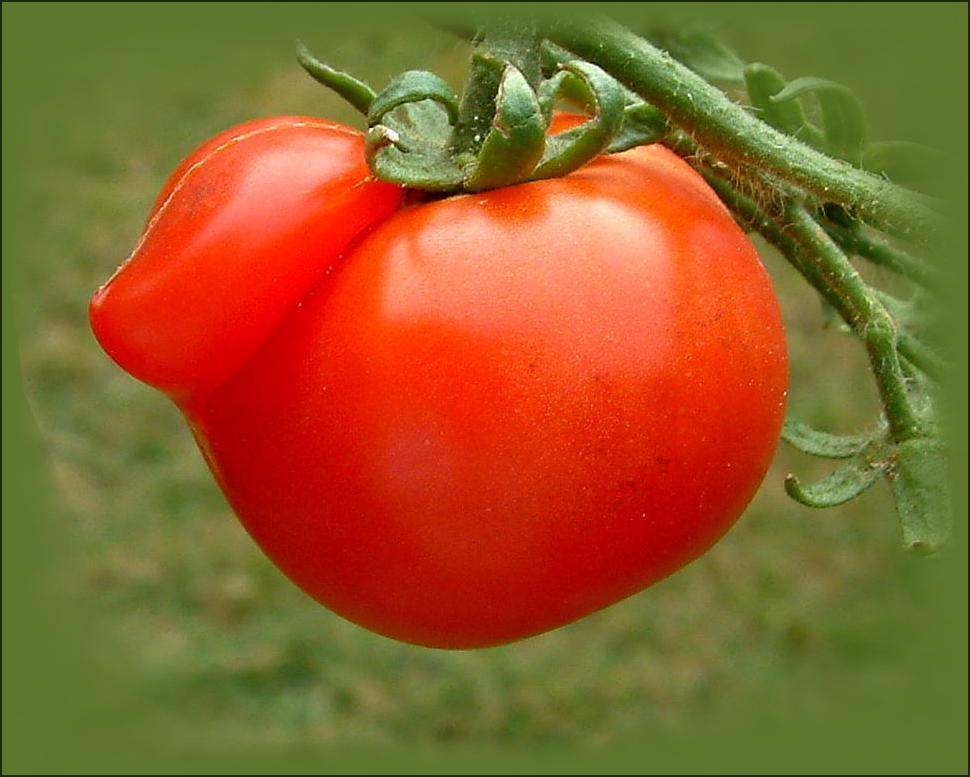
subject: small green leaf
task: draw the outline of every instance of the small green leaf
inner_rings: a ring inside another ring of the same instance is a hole
[[[883,174],[897,184],[922,191],[934,191],[939,185],[945,174],[946,157],[941,152],[920,144],[903,141],[881,141],[869,145],[865,150],[863,157],[863,167],[873,172]]]
[[[780,131],[797,138],[814,147],[818,147],[822,144],[823,138],[821,131],[809,122],[800,103],[796,100],[777,102],[771,99],[786,87],[787,82],[779,72],[767,65],[753,62],[744,68],[744,77],[749,100],[759,118]]]
[[[849,501],[859,495],[877,481],[883,472],[883,467],[869,462],[862,458],[857,458],[842,466],[820,481],[810,486],[803,486],[795,475],[788,475],[785,481],[785,489],[791,498],[804,505],[816,508],[833,507]]]
[[[653,37],[656,42],[676,59],[707,80],[731,84],[740,84],[744,82],[744,62],[732,51],[717,39],[706,25],[698,25],[674,34],[660,33]]]
[[[887,474],[899,515],[904,546],[912,552],[923,555],[935,552],[946,543],[951,530],[952,508],[949,498],[949,489],[945,451],[938,440],[922,438],[901,443]]]
[[[801,97],[807,94],[814,94],[818,99],[822,112],[826,151],[857,166],[861,165],[863,149],[867,146],[867,127],[864,113],[860,103],[852,91],[843,85],[820,78],[807,77],[797,79],[769,99],[778,104]]]
[[[781,437],[798,450],[820,458],[840,459],[851,458],[860,452],[869,444],[882,435],[881,429],[874,433],[866,433],[854,435],[838,435],[819,431],[808,425],[792,418],[786,418]]]

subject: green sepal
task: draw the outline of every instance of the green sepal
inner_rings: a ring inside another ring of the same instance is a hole
[[[458,99],[450,85],[440,77],[428,71],[413,70],[402,73],[391,80],[386,88],[374,98],[368,111],[368,125],[373,127],[382,122],[386,114],[403,105],[428,100],[436,101],[444,110],[451,125],[458,119]]]
[[[575,76],[576,81],[583,86],[585,102],[593,116],[581,126],[547,137],[546,149],[541,161],[528,178],[532,180],[561,176],[585,164],[604,152],[623,125],[626,98],[624,89],[612,78],[596,66],[581,60],[575,60],[562,65],[563,69]]]
[[[803,486],[795,475],[787,475],[784,488],[790,497],[803,505],[815,508],[833,507],[845,503],[858,496],[877,481],[883,473],[884,469],[882,465],[871,462],[861,456],[853,459],[816,483],[809,486]]]
[[[661,112],[649,104],[641,102],[634,104],[628,104],[624,111],[624,117],[622,127],[610,143],[605,152],[609,154],[621,152],[637,146],[650,144],[659,142],[665,138],[671,129],[666,116]]]
[[[464,172],[455,162],[447,143],[450,131],[448,117],[439,103],[427,99],[405,104],[384,115],[382,123],[370,128],[365,141],[365,152],[369,166],[378,178],[407,187],[429,191],[454,191],[461,188]]]
[[[526,179],[542,157],[546,140],[546,128],[536,94],[523,75],[515,66],[507,64],[496,95],[496,108],[491,127],[482,143],[473,167],[463,183],[467,191],[480,191],[513,184]]]
[[[541,72],[544,78],[549,79],[555,76],[560,70],[561,65],[579,58],[567,50],[548,40],[543,40],[540,49],[540,60]]]
[[[781,437],[798,450],[817,457],[835,459],[843,459],[850,458],[861,452],[868,445],[883,434],[882,428],[876,432],[853,435],[838,435],[816,430],[807,424],[789,417],[785,421]]]
[[[807,77],[794,80],[769,100],[778,104],[810,94],[815,94],[821,107],[824,132],[825,148],[833,155],[857,166],[861,165],[863,151],[867,144],[867,124],[861,104],[852,91],[843,85],[824,79]]]
[[[771,100],[786,87],[787,82],[781,74],[772,67],[759,63],[751,63],[744,68],[744,78],[749,100],[752,106],[757,112],[758,117],[773,127],[814,147],[822,146],[823,139],[822,131],[809,122],[800,103],[795,100],[779,102]]]
[[[348,74],[333,68],[317,59],[302,42],[297,41],[297,60],[306,72],[317,81],[335,92],[363,114],[366,116],[376,96],[375,91],[364,82]]]
[[[470,72],[461,100],[458,117],[450,143],[461,166],[470,167],[493,127],[499,93],[509,65],[514,66],[533,92],[537,90],[541,79],[540,50],[536,31],[529,25],[501,23],[483,29],[475,38]]]
[[[536,93],[543,119],[548,126],[550,122],[555,108],[559,102],[586,112],[591,110],[589,90],[584,82],[568,70],[562,69],[543,81]]]
[[[460,188],[463,172],[444,149],[429,145],[420,145],[406,149],[400,144],[395,131],[383,125],[378,125],[367,134],[367,161],[374,174],[382,180],[425,191],[454,191]]]
[[[549,78],[539,89],[540,104],[548,121],[557,100],[588,112],[592,112],[587,89],[581,80],[564,68],[578,59],[566,50],[548,41],[544,41],[541,48],[543,73]],[[617,153],[637,146],[660,142],[670,130],[666,116],[654,107],[642,101],[640,97],[608,76],[617,84],[624,94],[626,103],[622,125],[620,129],[603,152],[607,154]]]

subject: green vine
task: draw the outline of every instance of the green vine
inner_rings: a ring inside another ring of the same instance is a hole
[[[940,221],[927,199],[871,174],[819,152],[799,140],[781,132],[731,101],[725,94],[669,55],[617,24],[607,20],[562,23],[549,31],[548,38],[599,66],[647,102],[662,111],[673,124],[691,136],[700,147],[720,161],[741,171],[747,166],[788,183],[827,202],[839,203],[875,227],[912,239],[927,239]]]
[[[545,27],[496,25],[474,36],[471,75],[461,100],[437,75],[420,71],[404,72],[378,93],[356,79],[320,63],[301,46],[298,59],[313,77],[338,92],[368,117],[368,159],[377,177],[419,189],[444,192],[480,190],[566,174],[599,155],[659,141],[665,144],[698,169],[745,228],[759,233],[794,266],[864,346],[883,406],[883,414],[866,434],[840,436],[818,431],[792,418],[785,425],[784,439],[809,455],[844,461],[833,473],[807,486],[790,474],[785,490],[800,503],[821,508],[850,501],[881,478],[889,483],[899,515],[905,547],[918,553],[934,552],[946,541],[950,518],[945,456],[937,418],[937,383],[947,366],[913,330],[941,283],[939,270],[915,254],[933,242],[942,222],[937,203],[930,197],[892,182],[890,175],[932,152],[909,143],[870,143],[863,110],[849,88],[823,79],[800,78],[790,82],[767,64],[747,64],[702,30],[662,38],[663,49],[610,20],[556,22]],[[851,263],[854,257],[885,267],[914,285],[912,300],[901,300],[868,284]],[[588,114],[586,123],[555,136],[549,132],[555,103],[564,102]],[[719,82],[745,89],[748,105],[735,102],[713,84]],[[808,97],[817,103],[821,124],[810,121],[802,103]]]

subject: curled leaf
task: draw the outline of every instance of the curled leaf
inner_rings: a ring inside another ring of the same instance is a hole
[[[368,164],[379,178],[405,186],[430,191],[449,191],[458,188],[463,178],[463,170],[454,162],[448,143],[456,104],[449,86],[436,76],[427,79],[422,71],[409,71],[393,81],[373,102],[369,114],[369,129],[365,143]]]
[[[430,144],[407,144],[394,129],[383,125],[378,125],[369,131],[365,148],[370,167],[380,179],[401,185],[426,191],[452,191],[457,189],[463,178],[463,172],[444,149]]]
[[[797,138],[815,147],[819,147],[823,140],[821,131],[809,122],[800,103],[794,100],[777,102],[771,99],[784,90],[788,83],[779,72],[767,65],[759,63],[751,63],[744,68],[744,78],[750,103],[762,120],[780,131]]]
[[[611,77],[596,66],[581,60],[574,60],[563,65],[563,70],[569,74],[577,86],[581,85],[582,99],[593,115],[588,121],[579,126],[552,136],[547,139],[545,152],[539,164],[530,176],[531,180],[560,176],[579,167],[602,153],[618,133],[623,123],[626,99],[625,90]]]
[[[809,507],[820,508],[833,507],[849,501],[859,495],[877,481],[883,472],[883,466],[869,462],[862,457],[858,457],[845,464],[818,482],[809,486],[803,486],[795,475],[788,475],[784,483],[787,494],[796,501]]]
[[[564,103],[584,111],[590,110],[588,90],[583,82],[567,70],[561,69],[543,82],[537,92],[537,97],[544,120],[547,124],[550,122],[557,103]]]
[[[798,450],[817,457],[835,459],[851,458],[860,452],[867,446],[882,435],[881,429],[875,432],[852,435],[840,435],[819,431],[805,423],[792,418],[786,418],[781,437]]]
[[[548,41],[542,43],[542,67],[547,79],[539,89],[539,100],[548,121],[556,101],[562,101],[582,110],[592,112],[594,108],[590,103],[588,91],[580,79],[564,68],[576,59],[575,55]],[[635,93],[615,82],[622,91],[626,102],[621,127],[603,153],[610,154],[627,150],[636,146],[659,142],[668,134],[670,128],[666,117],[662,112],[645,102]]]
[[[426,71],[413,70],[404,72],[392,79],[388,86],[373,99],[368,110],[368,124],[373,127],[381,123],[386,114],[403,105],[428,100],[436,102],[445,110],[450,123],[455,123],[458,113],[458,99],[450,85],[436,74]]]

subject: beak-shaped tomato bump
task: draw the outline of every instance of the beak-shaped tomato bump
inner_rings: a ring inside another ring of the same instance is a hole
[[[335,264],[350,242],[399,207],[400,189],[369,179],[359,133],[332,123],[305,117],[277,117],[244,124],[212,140],[184,161],[163,189],[133,255],[91,300],[90,315],[95,334],[106,351],[126,370],[185,404],[211,392],[244,364],[322,276]]]

